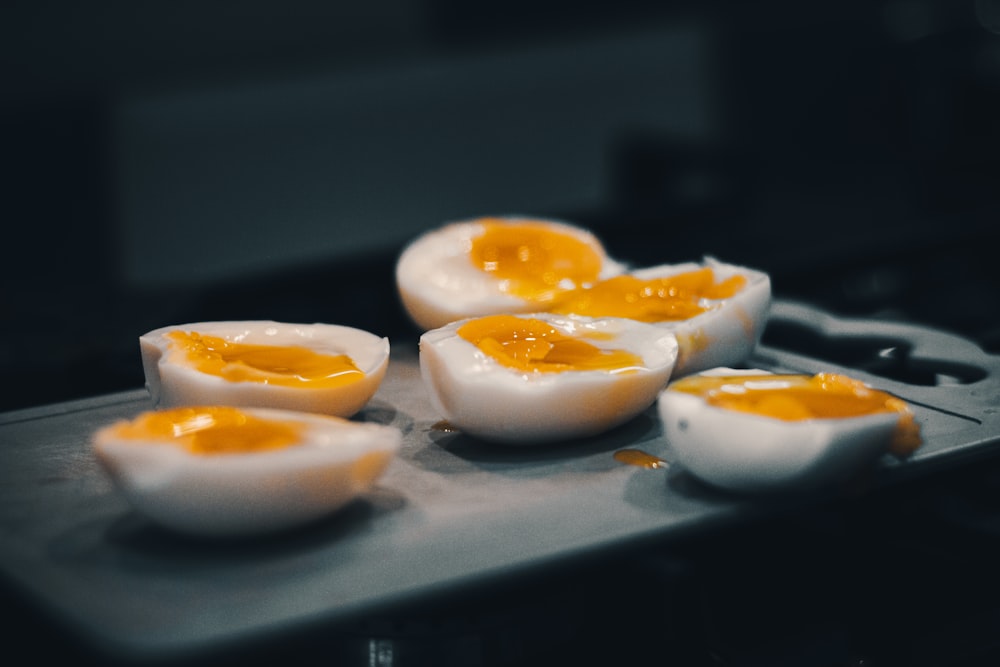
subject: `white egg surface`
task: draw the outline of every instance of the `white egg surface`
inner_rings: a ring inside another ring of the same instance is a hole
[[[459,319],[497,313],[542,311],[558,293],[618,274],[624,267],[608,257],[601,242],[589,231],[567,222],[514,216],[478,218],[450,223],[419,236],[404,249],[396,263],[396,284],[403,306],[414,322],[424,330],[434,329]]]
[[[146,382],[154,407],[164,408],[187,405],[224,405],[286,409],[348,417],[356,413],[373,397],[385,375],[389,359],[389,340],[363,330],[331,324],[291,324],[264,320],[204,322],[169,326],[151,331],[140,337],[140,347]]]
[[[420,338],[419,359],[421,374],[435,408],[452,427],[481,439],[515,445],[527,445],[600,434],[635,417],[655,402],[658,393],[667,383],[676,361],[677,343],[673,334],[655,326],[622,318],[593,318],[538,313],[493,315],[458,321],[424,333]]]
[[[117,488],[137,512],[162,525],[181,532],[209,536],[241,536],[289,528],[329,514],[370,489],[397,453],[403,436],[396,427],[291,411],[223,406],[193,406],[145,413],[98,429],[91,438],[95,454]]]
[[[675,333],[680,348],[674,377],[716,367],[736,365],[747,359],[759,341],[766,323],[771,301],[770,277],[764,272],[707,258],[702,263],[690,262],[635,270],[559,296],[547,310],[564,314],[573,313],[596,317],[619,316],[656,324]]]
[[[840,374],[794,375],[771,374],[765,371],[721,368],[675,380],[660,394],[657,404],[670,454],[676,463],[710,484],[735,491],[750,492],[823,485],[842,480],[887,452],[903,457],[920,446],[919,427],[908,405],[900,399]]]

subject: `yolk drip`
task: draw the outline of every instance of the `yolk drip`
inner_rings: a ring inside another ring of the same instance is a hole
[[[708,310],[702,303],[703,299],[714,300],[732,297],[746,285],[746,278],[736,275],[716,283],[714,272],[709,266],[699,269],[671,276],[646,280],[629,275],[617,276],[592,285],[578,288],[560,295],[548,309],[552,312],[567,314],[571,313],[594,317],[621,317],[648,322],[673,321],[688,319]]]
[[[640,356],[624,350],[614,349],[602,349],[586,341],[561,332],[548,323],[536,318],[522,318],[509,315],[493,315],[471,320],[458,329],[459,336],[472,343],[506,367],[529,372],[551,372],[601,370],[613,372],[633,372],[644,364]]]
[[[291,387],[325,388],[343,386],[360,380],[364,375],[348,356],[322,354],[301,346],[272,346],[231,342],[219,337],[190,332],[175,331],[167,334],[171,341],[172,348],[183,352],[188,362],[199,371],[218,376],[233,382],[250,382]]]
[[[537,222],[507,223],[493,219],[482,220],[486,231],[471,242],[470,258],[474,265],[502,281],[506,292],[523,298],[542,302],[550,300],[556,292],[595,281],[599,276],[602,266],[602,256],[592,245],[574,236]]]
[[[709,405],[791,421],[819,418],[843,418],[882,413],[899,413],[899,421],[890,447],[893,452],[902,455],[910,453],[921,444],[919,428],[910,409],[905,402],[885,392],[870,388],[860,381],[838,374],[821,373],[816,375],[693,376],[679,380],[671,385],[670,389],[702,396]]]
[[[299,442],[305,426],[297,423],[268,420],[250,415],[236,408],[217,406],[189,407],[143,413],[132,421],[123,423],[116,427],[116,435],[124,439],[137,440],[168,440],[192,453],[207,455],[260,452],[288,447]]]

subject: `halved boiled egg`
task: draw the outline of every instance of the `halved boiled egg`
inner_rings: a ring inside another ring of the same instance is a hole
[[[704,262],[666,265],[633,271],[562,293],[546,309],[565,314],[571,313],[595,317],[625,317],[656,324],[676,334],[679,346],[675,377],[719,366],[735,365],[747,359],[759,341],[766,322],[771,300],[770,276],[763,272],[706,258]]]
[[[374,395],[386,373],[389,357],[389,343],[387,339],[356,328],[327,324],[295,324],[270,321],[219,321],[168,326],[151,331],[139,338],[147,389],[156,408],[206,404],[278,408],[348,417],[358,412]]]
[[[920,432],[911,409],[903,400],[841,374],[794,375],[771,374],[765,371],[721,368],[673,381],[658,397],[658,407],[668,447],[676,462],[703,480],[720,487],[740,491],[758,491],[803,485],[818,485],[840,480],[889,451],[903,457],[920,446]]]
[[[291,411],[220,406],[192,406],[140,413],[136,418],[107,425],[94,433],[91,441],[96,455],[118,489],[138,512],[169,528],[192,534],[227,536],[267,532],[287,528],[327,515],[370,489],[397,453],[402,437],[397,428],[380,424],[354,422],[340,418]]]
[[[424,333],[420,338],[419,361],[422,375],[434,407],[449,424],[461,431],[486,440],[521,445],[595,435],[622,424],[652,405],[669,379],[678,353],[674,335],[653,325],[620,318],[593,318],[536,313],[494,315],[461,320]]]
[[[401,253],[396,266],[396,282],[403,306],[416,324],[426,330],[440,327],[459,319],[496,313],[543,311],[557,294],[620,273],[624,268],[608,257],[603,246],[594,234],[580,227],[561,221],[510,216],[506,217],[485,217],[451,223],[417,237]]]

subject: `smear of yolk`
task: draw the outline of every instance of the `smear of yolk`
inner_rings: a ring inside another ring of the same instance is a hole
[[[194,454],[212,455],[261,452],[289,447],[298,443],[305,428],[303,424],[263,419],[246,413],[236,408],[223,406],[204,406],[179,408],[143,413],[130,422],[124,422],[115,427],[115,434],[119,437],[130,440],[168,440]]]
[[[292,387],[325,388],[348,385],[364,377],[364,372],[357,368],[349,356],[322,354],[302,346],[273,346],[232,342],[220,337],[205,335],[194,332],[174,331],[167,334],[172,348],[183,353],[188,363],[201,372],[221,377],[232,382],[255,382],[265,384]]]
[[[546,302],[560,291],[594,282],[599,276],[602,266],[602,256],[592,245],[577,237],[540,222],[508,223],[498,219],[483,219],[485,232],[472,241],[469,257],[475,266],[502,281],[502,289],[508,293],[531,301]]]
[[[643,357],[621,349],[602,349],[580,338],[569,335],[555,328],[551,324],[536,318],[523,318],[510,315],[494,315],[471,320],[458,328],[459,336],[470,342],[505,366],[522,371],[547,373],[570,371],[601,370],[615,372],[634,372],[643,366]]]
[[[860,381],[839,374],[821,373],[816,375],[691,376],[674,382],[669,389],[702,396],[707,403],[714,406],[791,421],[819,418],[843,418],[882,413],[899,413],[899,419],[889,449],[899,455],[909,454],[921,445],[919,425],[915,421],[913,413],[905,402],[885,392],[870,388]]]
[[[661,458],[638,449],[630,448],[626,448],[617,451],[613,454],[613,458],[622,463],[648,469],[652,469],[665,468],[669,466],[669,462]]]
[[[706,311],[703,300],[718,300],[732,297],[746,285],[746,277],[736,275],[718,282],[711,266],[671,276],[644,280],[631,275],[621,275],[570,291],[558,296],[546,310],[562,314],[577,314],[594,317],[622,317],[647,322],[675,321],[688,319]]]

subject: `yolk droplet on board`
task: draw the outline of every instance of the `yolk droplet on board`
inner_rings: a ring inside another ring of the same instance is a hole
[[[602,349],[582,339],[564,333],[543,320],[505,315],[492,315],[469,321],[458,329],[459,336],[475,345],[505,366],[519,370],[535,372],[552,372],[594,370],[629,372],[643,366],[643,360],[640,356],[624,350],[614,349]]]
[[[220,337],[205,335],[194,332],[173,331],[167,334],[171,341],[172,349],[182,351],[188,363],[201,372],[218,376],[233,382],[255,382],[265,384],[294,387],[326,388],[346,385],[360,380],[364,375],[348,356],[322,354],[302,346],[276,346],[232,342]]]
[[[909,407],[904,401],[885,392],[870,388],[860,381],[839,374],[822,373],[812,376],[804,375],[692,376],[676,381],[669,389],[702,396],[709,405],[791,421],[810,419],[843,418],[882,413],[899,413],[899,420],[890,449],[901,456],[911,452],[921,444],[919,428]]]
[[[122,423],[116,427],[116,435],[124,439],[137,440],[168,440],[193,453],[205,455],[260,452],[288,447],[299,442],[304,428],[302,424],[263,419],[246,413],[236,408],[224,406],[207,406],[178,408],[144,413],[130,422]]]
[[[475,266],[504,282],[506,291],[522,298],[543,302],[550,300],[556,292],[596,281],[602,269],[602,257],[594,247],[576,236],[558,230],[539,222],[506,223],[499,220],[487,219],[482,221],[486,232],[472,240],[470,258]]]
[[[630,448],[626,448],[617,451],[613,454],[613,458],[622,463],[648,469],[656,469],[669,467],[669,463],[663,459],[638,449]]]
[[[705,267],[676,275],[645,280],[629,275],[621,275],[561,294],[547,310],[563,314],[576,314],[594,317],[622,317],[647,322],[675,321],[688,319],[706,311],[702,300],[718,300],[732,297],[746,285],[745,277],[736,275],[718,282],[711,267]]]

